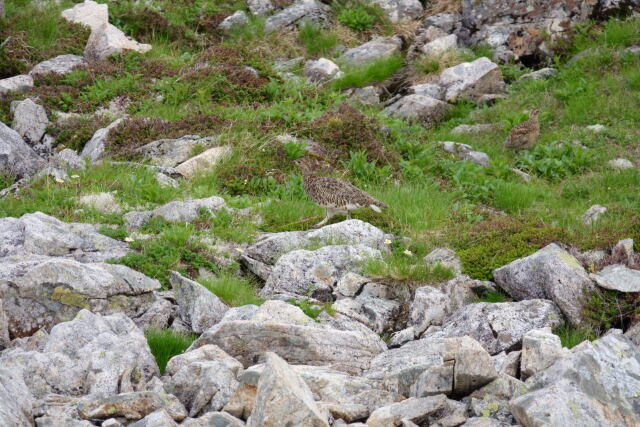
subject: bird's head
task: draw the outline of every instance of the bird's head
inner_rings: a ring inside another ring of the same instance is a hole
[[[530,114],[530,118],[537,118],[541,111],[540,109],[534,109]]]

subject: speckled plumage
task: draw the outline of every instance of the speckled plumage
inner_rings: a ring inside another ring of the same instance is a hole
[[[370,195],[348,182],[339,178],[316,176],[313,172],[314,167],[308,159],[301,159],[296,162],[302,171],[304,189],[312,200],[327,211],[327,215],[325,219],[315,226],[317,227],[323,225],[332,217],[336,214],[341,213],[350,217],[350,211],[363,207],[370,207],[380,213],[380,208],[388,208],[388,206],[372,197]]]
[[[538,115],[540,110],[536,109],[531,112],[529,120],[519,124],[513,128],[504,143],[504,147],[508,149],[520,150],[527,149],[534,145],[538,138],[540,133],[540,124],[538,120]]]

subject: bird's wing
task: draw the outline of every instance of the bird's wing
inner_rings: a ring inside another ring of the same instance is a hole
[[[323,178],[323,183],[326,190],[329,193],[335,194],[337,197],[344,196],[345,200],[352,202],[361,206],[378,205],[376,206],[387,207],[385,204],[380,202],[362,190],[347,181],[338,178],[328,177]]]

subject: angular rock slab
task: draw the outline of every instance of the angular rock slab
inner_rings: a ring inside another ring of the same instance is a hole
[[[306,249],[310,246],[347,245],[361,244],[382,251],[388,251],[388,246],[385,242],[391,242],[393,236],[368,223],[356,219],[352,219],[329,225],[316,230],[286,232],[270,234],[260,239],[245,250],[245,257],[250,258],[264,264],[273,265],[285,253],[298,249]]]
[[[353,374],[361,374],[363,370],[367,369],[372,358],[386,349],[386,345],[374,334],[365,335],[360,333],[335,330],[326,328],[262,321],[238,320],[220,323],[204,333],[193,343],[192,349],[208,344],[215,344],[242,363],[246,368],[258,362],[266,351],[274,352],[290,363],[320,366],[328,366],[341,371]]]
[[[422,398],[417,398],[413,397],[401,402],[395,403],[378,409],[371,414],[366,423],[367,427],[378,427],[428,425],[458,425],[463,423],[466,419],[465,413],[466,413],[465,405],[458,402],[447,399],[444,395],[438,395]]]
[[[620,334],[610,334],[592,343],[586,343],[574,349],[573,353],[561,359],[547,369],[530,378],[525,382],[528,392],[510,402],[511,410],[517,421],[525,426],[536,425],[575,425],[578,419],[581,426],[628,425],[628,426],[640,424],[639,398],[640,394],[640,350],[627,338]]]
[[[329,22],[331,9],[326,5],[317,0],[299,0],[288,7],[278,12],[271,16],[266,20],[264,29],[266,33],[282,29],[290,29],[300,25],[306,22],[311,22],[323,25]]]
[[[322,300],[330,299],[334,288],[339,279],[348,272],[361,269],[362,264],[370,259],[381,259],[380,251],[363,245],[351,246],[341,245],[339,246],[326,246],[315,251],[301,250],[292,251],[281,257],[274,266],[261,292],[262,296],[269,297],[275,294],[291,294],[305,296],[310,293],[315,298]]]
[[[375,357],[371,362],[371,366],[365,373],[366,378],[383,383],[386,389],[406,396],[427,395],[444,393],[451,395],[465,395],[495,379],[498,375],[491,357],[476,341],[469,337],[460,338],[428,338],[410,342],[399,348],[386,351]],[[438,380],[438,390],[434,391],[434,380]]]
[[[23,259],[18,257],[0,258],[0,297],[3,301],[3,308],[8,321],[9,333],[11,337],[29,336],[41,328],[49,329],[59,323],[73,319],[82,308],[105,314],[124,312],[133,318],[140,310],[152,305],[156,298],[152,291],[160,288],[159,282],[125,266],[101,263],[80,263],[74,260],[48,257],[39,257]]]
[[[547,327],[555,328],[563,323],[562,313],[552,301],[540,300],[527,300],[519,302],[493,303],[476,303],[467,305],[452,314],[444,320],[442,329],[431,333],[427,331],[423,337],[453,337],[470,336],[479,342],[490,354],[494,355],[506,350],[513,350],[520,346],[523,337],[529,330]]]
[[[140,153],[149,159],[152,164],[167,167],[174,167],[190,158],[192,153],[196,148],[210,145],[213,141],[213,137],[201,137],[197,135],[187,135],[174,139],[163,139],[154,141],[146,144],[136,149],[136,153]]]
[[[557,360],[565,356],[569,353],[568,349],[562,347],[560,339],[557,335],[553,334],[550,328],[530,330],[523,338],[521,358],[521,376],[523,380],[549,367]]]
[[[45,167],[45,163],[27,143],[22,138],[17,132],[0,121],[0,173],[18,178],[23,178],[32,175]],[[0,239],[0,246],[2,241]]]
[[[20,75],[0,80],[0,96],[11,92],[25,92],[32,88],[34,84],[32,76],[26,75]]]
[[[170,281],[177,302],[179,307],[178,311],[183,321],[190,326],[192,331],[198,334],[202,333],[220,321],[229,307],[222,302],[217,296],[203,286],[196,282],[186,278],[173,270],[170,275]]]
[[[329,426],[326,413],[322,413],[314,401],[311,391],[306,384],[284,360],[274,353],[266,352],[266,365],[258,383],[256,395],[256,400],[253,411],[247,422],[247,427],[272,427],[285,425],[311,427]]]
[[[221,197],[213,196],[208,198],[179,201],[172,201],[153,210],[147,211],[133,211],[128,213],[123,216],[127,228],[132,229],[138,228],[146,224],[153,218],[160,217],[168,221],[186,222],[194,220],[198,218],[201,210],[206,210],[210,212],[215,212],[222,209],[226,209],[226,203]]]
[[[123,120],[122,118],[116,120],[104,128],[98,129],[91,138],[85,145],[80,155],[83,158],[88,158],[92,164],[93,163],[103,156],[105,149],[105,145],[108,139],[109,133],[112,129],[116,128]]]
[[[65,75],[79,68],[83,68],[87,66],[87,62],[81,56],[70,54],[60,55],[48,60],[39,63],[33,67],[29,73],[29,75],[33,77],[50,74]]]
[[[399,36],[393,36],[389,37],[379,37],[361,45],[347,50],[340,58],[340,62],[350,66],[362,66],[368,63],[382,59],[388,58],[394,55],[399,54],[402,47],[402,41]]]
[[[441,74],[439,80],[439,84],[446,88],[445,99],[449,102],[454,102],[463,99],[467,99],[478,101],[482,95],[500,93],[505,91],[505,84],[499,66],[487,58],[481,57],[472,62],[464,63],[445,69]]]
[[[151,353],[144,335],[131,320],[121,313],[108,316],[101,316],[82,309],[74,320],[56,325],[46,339],[41,351],[23,349],[19,348],[4,352],[0,356],[0,365],[16,372],[21,372],[24,380],[33,396],[39,400],[52,393],[67,396],[78,396],[103,397],[135,391],[143,391],[149,382],[160,374],[155,359]]]
[[[610,265],[603,268],[599,273],[589,275],[597,284],[599,286],[606,289],[619,291],[622,292],[640,292],[640,271],[628,268],[623,265]]]
[[[81,262],[97,262],[124,256],[130,251],[127,244],[98,233],[94,225],[81,223],[66,223],[40,212],[25,214],[19,218],[0,218],[0,257],[13,256],[42,255],[71,258],[75,259]]]
[[[183,176],[188,179],[195,177],[199,173],[209,170],[222,160],[230,155],[232,148],[228,146],[219,146],[210,148],[200,154],[189,159],[177,166],[176,166],[175,170]]]
[[[557,245],[552,243],[530,256],[516,260],[509,264],[493,271],[495,282],[515,300],[523,300],[541,298],[552,300],[560,309],[572,325],[577,326],[581,323],[583,305],[588,296],[594,289],[591,279],[577,259]]]
[[[14,370],[0,367],[0,425],[20,427],[32,425],[32,421],[33,417],[32,408],[35,402],[30,392],[25,383],[20,370]]]
[[[78,406],[78,410],[81,417],[85,419],[103,419],[115,417],[122,417],[128,420],[139,420],[160,409],[164,409],[171,418],[178,421],[183,420],[186,416],[186,410],[174,395],[164,395],[150,391],[139,392],[125,393],[104,398],[91,399],[81,402]]]
[[[451,106],[445,102],[427,96],[416,94],[412,94],[403,97],[394,103],[385,108],[384,112],[392,117],[399,118],[409,121],[413,121],[420,122],[426,125],[431,125],[443,118]]]
[[[45,134],[49,121],[44,107],[27,98],[12,105],[13,117],[12,127],[27,143],[36,144],[41,141]]]
[[[382,9],[389,20],[393,23],[395,23],[420,18],[424,10],[420,0],[372,0],[371,3],[377,5]]]

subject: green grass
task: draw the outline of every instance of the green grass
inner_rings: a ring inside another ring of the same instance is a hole
[[[331,86],[335,90],[341,90],[354,87],[363,87],[371,83],[380,82],[385,80],[401,68],[403,61],[402,57],[396,55],[388,58],[379,59],[365,65],[357,67],[348,67],[343,70],[345,74],[341,77],[334,80]]]
[[[596,339],[597,335],[595,331],[587,329],[581,328],[574,328],[568,325],[564,325],[552,331],[560,338],[562,346],[570,349],[581,343],[585,341],[592,341]]]
[[[338,21],[344,25],[356,31],[361,32],[371,28],[375,21],[375,16],[371,15],[364,7],[356,7],[352,8],[343,8],[338,15]]]
[[[203,268],[213,272],[218,272],[218,268],[211,260],[206,251],[206,247],[200,243],[195,227],[191,224],[177,223],[165,223],[157,219],[141,230],[155,232],[152,239],[132,242],[131,247],[138,250],[112,262],[122,264],[142,272],[148,276],[158,279],[165,287],[169,282],[169,270],[177,270],[192,278],[198,274],[198,269]]]
[[[239,277],[231,273],[223,273],[219,276],[211,279],[201,279],[200,283],[221,299],[222,301],[231,306],[240,306],[250,304],[260,305],[263,301],[257,294],[257,284],[248,279]]]
[[[164,375],[167,363],[173,357],[182,354],[192,343],[196,339],[196,335],[189,335],[178,333],[169,329],[161,330],[147,330],[145,334],[148,344],[153,355],[160,370],[161,375]]]
[[[493,291],[487,291],[478,297],[474,302],[498,303],[510,301],[509,296],[500,290]]]
[[[306,48],[308,55],[315,56],[313,55],[327,56],[337,44],[338,40],[336,36],[330,32],[323,29],[318,25],[310,22],[305,22],[299,30],[298,39]]]
[[[322,303],[320,304],[311,302],[307,299],[303,298],[298,300],[292,299],[288,300],[288,303],[300,308],[306,315],[313,319],[317,319],[317,318],[321,313],[325,312],[330,315],[334,315],[335,311],[332,307],[330,303]]]

